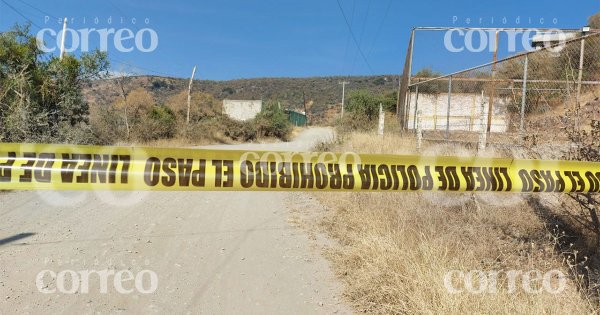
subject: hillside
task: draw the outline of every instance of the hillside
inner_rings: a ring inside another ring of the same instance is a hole
[[[351,90],[364,89],[377,93],[383,93],[397,90],[398,84],[398,75],[380,75],[378,76],[331,77],[295,78],[267,78],[241,79],[225,81],[194,80],[193,90],[211,94],[219,100],[228,99],[258,99],[279,101],[284,108],[303,110],[303,90],[309,109],[309,114],[315,123],[323,122],[335,116],[341,102],[342,88],[339,82],[344,81],[350,82],[346,87],[346,96]],[[126,91],[141,87],[149,91],[159,103],[163,103],[171,96],[188,88],[189,79],[172,78],[153,76],[131,76],[124,79]],[[115,79],[107,79],[92,81],[84,90],[84,94],[91,106],[101,106],[113,103],[119,95]]]

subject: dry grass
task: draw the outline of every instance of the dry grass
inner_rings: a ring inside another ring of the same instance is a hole
[[[113,145],[120,146],[132,146],[159,147],[175,148],[194,147],[206,145],[223,144],[236,144],[241,142],[233,140],[223,134],[218,132],[215,132],[202,138],[191,140],[184,137],[177,137],[169,139],[159,139],[146,142],[138,142],[134,141],[122,142],[118,142]],[[280,139],[273,137],[261,137],[254,140],[255,143],[274,143],[281,142]],[[302,132],[306,128],[298,127],[294,127],[291,133],[291,138],[295,137]]]
[[[198,139],[193,141],[182,137],[178,137],[170,139],[159,139],[146,142],[140,141],[117,142],[113,145],[120,146],[133,146],[154,147],[177,148],[193,147],[205,145],[216,144],[229,144],[234,143],[231,139],[224,136],[220,137],[215,137]]]
[[[407,193],[323,193],[316,196],[329,210],[318,226],[339,244],[327,249],[327,256],[331,259],[336,273],[345,284],[345,296],[357,311],[378,314],[403,313],[456,313],[587,314],[595,311],[591,302],[577,290],[577,286],[571,278],[567,282],[567,289],[559,294],[544,293],[536,294],[526,293],[519,285],[514,293],[509,292],[505,277],[499,279],[497,293],[474,294],[466,292],[455,294],[449,292],[444,285],[444,275],[451,270],[469,271],[474,269],[486,271],[530,270],[535,269],[546,272],[555,268],[569,274],[560,254],[556,252],[553,240],[546,228],[547,223],[537,216],[528,196],[522,195]],[[395,136],[378,137],[372,134],[346,134],[344,144],[334,150],[352,151],[363,153],[414,153],[414,139]],[[450,145],[425,147],[424,154],[472,154],[467,149]],[[520,152],[494,152],[495,155],[520,155]]]

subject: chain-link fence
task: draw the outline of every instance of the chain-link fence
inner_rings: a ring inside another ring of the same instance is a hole
[[[568,129],[577,130],[584,128],[600,117],[600,103],[596,106],[600,92],[600,33],[592,33],[553,44],[537,50],[523,53],[494,62],[435,78],[412,76],[408,85],[403,118],[407,129],[422,129],[426,139],[443,139],[465,141],[478,141],[480,133],[486,132],[488,142],[511,143],[528,140],[535,143],[568,140]],[[420,117],[421,125],[416,124]]]

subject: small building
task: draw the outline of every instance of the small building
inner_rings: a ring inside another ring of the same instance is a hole
[[[293,111],[293,110],[286,109],[285,111],[286,115],[287,113],[288,119],[293,125],[298,126],[303,126],[307,125],[307,117],[305,113]]]
[[[576,33],[549,32],[538,32],[532,37],[531,42],[532,47],[538,50],[542,49],[545,47],[549,47],[563,43],[568,40],[572,39],[576,37]]]
[[[262,100],[229,100],[225,99],[227,100],[223,100],[223,113],[235,120],[241,121],[245,121],[253,119],[257,114],[261,112],[262,108]]]

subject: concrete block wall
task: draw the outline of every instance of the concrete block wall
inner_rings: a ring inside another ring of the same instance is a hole
[[[483,100],[481,94],[471,93],[452,93],[451,100],[449,126],[449,130],[479,131],[485,127],[480,124],[481,107],[482,101],[484,104],[484,123],[487,124],[487,116],[489,105],[489,97],[484,95]],[[415,107],[422,112],[422,128],[425,130],[445,130],[447,122],[448,97],[448,93],[431,94],[419,93],[417,105],[416,93],[412,92],[410,96],[408,128],[413,128],[414,124]],[[506,132],[508,128],[507,106],[508,102],[506,98],[495,96],[491,128],[491,132]]]
[[[223,112],[231,118],[237,120],[242,121],[246,121],[252,119],[261,111],[262,107],[262,100],[223,100]]]

